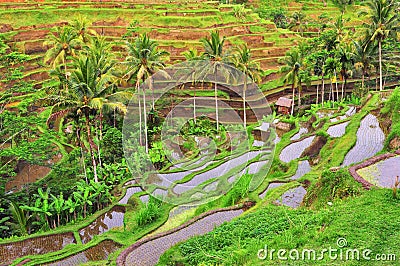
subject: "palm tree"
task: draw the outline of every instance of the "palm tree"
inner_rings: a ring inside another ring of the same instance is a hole
[[[132,42],[126,42],[126,44],[129,56],[127,57],[125,62],[128,66],[127,76],[128,80],[134,78],[136,79],[135,86],[137,95],[138,93],[140,124],[140,141],[142,146],[142,138],[141,123],[142,116],[140,98],[140,82],[143,82],[152,75],[165,67],[165,57],[169,55],[169,53],[163,50],[157,49],[158,43],[155,41],[150,39],[147,34],[140,35]],[[144,116],[145,138],[145,147],[146,153],[148,152],[147,129],[146,106],[146,102],[145,91],[143,91],[143,108]],[[149,82],[152,93],[152,108],[154,111],[154,96],[151,78]]]
[[[193,72],[191,69],[189,73],[185,73],[183,76],[184,80],[190,78],[193,82],[194,93],[193,104],[193,118],[196,123],[196,83],[200,77],[199,77],[197,68],[198,66],[197,61],[203,60],[204,59],[203,55],[198,53],[197,49],[189,49],[189,50],[182,53],[182,54],[185,58],[190,64],[193,68]],[[203,87],[203,83],[202,81],[202,85]]]
[[[202,42],[204,50],[204,56],[213,62],[213,66],[211,70],[213,74],[217,77],[218,70],[220,63],[227,59],[227,55],[224,53],[223,48],[225,40],[225,37],[221,38],[218,31],[212,31],[210,37],[210,39],[206,38],[202,38],[200,41]],[[217,132],[219,129],[218,105],[217,80],[215,80],[214,85],[215,106],[216,110],[216,114]]]
[[[71,24],[71,26],[75,32],[76,36],[83,42],[86,43],[90,40],[89,35],[96,35],[96,32],[93,30],[89,30],[88,27],[90,26],[90,22],[89,21],[86,17],[82,17],[80,14],[76,19],[75,18]]]
[[[329,75],[330,79],[331,87],[329,95],[329,100],[331,100],[331,94],[332,96],[332,97],[333,102],[335,97],[334,96],[333,81],[334,79],[336,83],[337,82],[337,78],[336,73],[339,68],[340,63],[338,59],[333,57],[329,57],[326,61],[324,72]],[[339,96],[337,85],[336,87],[337,99],[335,100],[338,100],[338,96]]]
[[[395,36],[397,31],[399,28],[399,20],[398,15],[396,9],[398,4],[398,0],[370,0],[365,2],[365,4],[368,8],[367,16],[369,21],[363,25],[367,28],[367,38],[371,41],[375,41],[378,43],[379,63],[379,86],[380,90],[383,90],[382,71],[382,42],[389,36]]]
[[[48,118],[48,122],[56,118],[64,115],[70,113],[84,116],[85,120],[87,139],[89,143],[89,149],[93,167],[95,182],[98,182],[97,170],[97,166],[93,151],[94,145],[91,136],[91,122],[90,117],[91,113],[107,108],[112,110],[116,110],[124,114],[126,113],[126,107],[121,100],[120,102],[118,99],[127,97],[127,93],[121,92],[113,92],[115,88],[112,77],[110,73],[110,68],[107,72],[100,75],[95,63],[91,58],[84,55],[81,55],[80,57],[74,60],[74,66],[75,68],[71,74],[71,76],[67,81],[68,86],[72,89],[69,93],[60,95],[54,95],[50,97],[55,103],[52,108],[52,115]]]
[[[359,41],[355,41],[353,42],[354,48],[354,65],[355,69],[361,69],[362,75],[362,88],[364,88],[365,78],[366,74],[367,76],[373,65],[373,60],[374,56],[376,53],[377,47],[374,43],[370,42],[367,40],[361,40]]]
[[[338,51],[338,56],[340,64],[340,72],[343,80],[342,84],[341,93],[341,98],[343,101],[345,87],[346,87],[348,75],[348,71],[352,68],[353,64],[353,55],[352,48],[350,44],[346,44],[344,45],[340,45]]]
[[[260,67],[259,63],[252,60],[251,54],[251,50],[247,47],[247,43],[237,48],[237,53],[233,56],[232,61],[236,68],[243,72],[244,76],[243,87],[243,112],[244,112],[243,116],[244,122],[243,120],[244,129],[246,129],[247,122],[246,119],[246,94],[248,82],[248,76],[253,81],[260,82],[260,74],[262,71]]]
[[[288,27],[290,29],[297,27],[298,28],[298,32],[300,32],[300,35],[303,36],[303,26],[304,20],[306,17],[305,13],[304,13],[301,11],[295,11],[292,15],[292,20]]]
[[[285,74],[283,80],[285,84],[291,83],[292,85],[292,100],[291,115],[293,115],[294,110],[294,106],[295,88],[298,88],[300,95],[301,80],[300,73],[300,69],[302,65],[302,60],[303,62],[302,56],[298,50],[299,49],[292,49],[286,53],[286,55],[283,61],[285,65],[280,70],[280,72]]]
[[[63,28],[59,27],[55,28],[54,33],[48,35],[48,39],[42,44],[48,46],[52,46],[47,51],[44,57],[44,62],[47,63],[51,60],[52,61],[52,65],[54,69],[62,63],[64,67],[64,74],[67,79],[67,56],[75,56],[75,50],[79,48],[82,42],[77,38],[76,32],[71,27],[65,26]]]

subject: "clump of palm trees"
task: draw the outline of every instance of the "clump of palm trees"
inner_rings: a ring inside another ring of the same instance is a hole
[[[344,99],[346,86],[348,78],[357,72],[361,72],[361,87],[365,88],[365,77],[372,75],[371,71],[374,69],[378,72],[379,86],[379,90],[383,90],[383,63],[389,69],[391,65],[398,65],[398,61],[394,60],[397,57],[392,57],[391,60],[385,60],[382,47],[385,42],[389,43],[396,39],[396,34],[399,28],[399,18],[396,9],[399,5],[394,0],[371,0],[364,3],[366,10],[361,14],[365,14],[368,21],[363,26],[364,31],[355,36],[352,31],[346,30],[345,26],[345,20],[340,15],[335,22],[331,25],[331,29],[323,32],[319,37],[309,39],[288,52],[283,60],[284,66],[280,69],[283,74],[283,81],[287,84],[291,84],[292,88],[292,103],[291,114],[293,116],[295,92],[297,90],[298,105],[300,105],[302,83],[308,83],[317,77],[321,78],[322,84],[321,97],[319,95],[319,82],[317,82],[317,91],[316,104],[320,99],[323,106],[325,99],[325,79],[329,77],[330,85],[328,100],[337,101],[341,101]],[[339,92],[338,83],[339,77],[342,81],[341,92]]]

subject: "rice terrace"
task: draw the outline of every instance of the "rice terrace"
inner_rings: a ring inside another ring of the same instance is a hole
[[[249,265],[400,265],[400,68],[400,0],[204,0],[78,0],[74,1],[52,0],[0,0],[0,265],[116,265],[120,266]]]

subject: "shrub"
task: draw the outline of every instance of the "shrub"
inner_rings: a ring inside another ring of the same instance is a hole
[[[144,208],[140,209],[136,217],[136,221],[139,227],[150,223],[154,221],[158,218],[159,218],[160,214],[161,201],[153,197],[150,197],[149,201]]]

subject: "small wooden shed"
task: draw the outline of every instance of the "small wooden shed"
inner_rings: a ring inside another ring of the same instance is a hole
[[[289,99],[284,97],[280,97],[276,103],[277,108],[278,108],[277,112],[283,114],[290,114],[292,103],[292,99]]]

